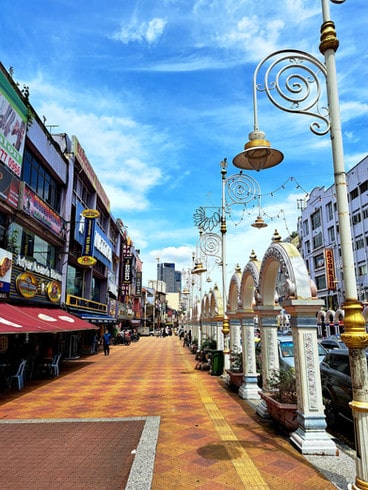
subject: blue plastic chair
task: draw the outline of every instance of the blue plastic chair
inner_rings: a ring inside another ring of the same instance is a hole
[[[63,354],[59,353],[54,356],[51,366],[52,371],[54,376],[59,376],[59,365],[62,355]]]
[[[13,380],[17,380],[19,390],[23,389],[24,385],[24,377],[25,369],[27,362],[26,360],[22,360],[20,364],[16,373],[16,374],[9,376],[8,380],[9,384],[9,387],[11,387],[12,383]]]

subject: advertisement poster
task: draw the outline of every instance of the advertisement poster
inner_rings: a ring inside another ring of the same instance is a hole
[[[21,173],[23,154],[26,134],[27,120],[27,108],[15,91],[3,72],[0,71],[0,160],[20,178]]]
[[[12,265],[12,253],[0,248],[0,292],[9,292],[10,290],[11,277]]]

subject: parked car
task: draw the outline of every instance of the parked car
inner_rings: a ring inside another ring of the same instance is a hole
[[[352,389],[349,360],[349,353],[348,349],[334,349],[327,354],[320,365],[322,391],[325,407],[326,421],[328,426],[335,426],[339,416],[352,422],[353,420],[352,411],[348,403],[352,400]],[[368,352],[367,355],[367,363],[368,361]]]
[[[293,338],[290,336],[277,336],[279,354],[280,366],[282,368],[295,368],[294,347]],[[261,372],[261,353],[262,343],[261,341],[256,344],[256,353],[257,367]],[[323,359],[328,351],[318,342],[318,352],[320,363]]]
[[[340,337],[336,335],[332,335],[320,341],[321,345],[323,345],[327,350],[340,349],[347,349],[347,348],[346,344],[342,341]]]

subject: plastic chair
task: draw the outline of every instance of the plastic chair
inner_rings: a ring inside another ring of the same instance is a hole
[[[60,352],[59,354],[55,355],[51,364],[51,368],[54,376],[59,376],[59,365],[62,355]]]
[[[19,390],[23,389],[24,385],[24,375],[25,369],[27,362],[26,360],[22,360],[20,364],[16,373],[16,374],[9,376],[8,380],[9,384],[9,387],[11,387],[12,382],[14,379],[17,380]]]

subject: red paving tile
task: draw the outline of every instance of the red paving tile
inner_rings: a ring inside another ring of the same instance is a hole
[[[154,458],[153,478],[132,486],[131,490],[150,488],[154,490],[181,489],[219,490],[228,489],[309,489],[328,490],[335,487],[296,451],[285,437],[279,434],[272,425],[263,423],[245,401],[229,391],[220,378],[194,370],[195,359],[176,337],[166,338],[149,337],[129,346],[114,346],[109,357],[100,354],[84,359],[64,362],[61,366],[61,375],[53,380],[28,381],[23,391],[7,390],[0,395],[0,448],[2,455],[0,466],[0,485],[7,490],[38,489],[105,489],[125,488],[127,479],[132,463],[136,464],[145,447],[142,443],[136,457],[132,452],[138,445],[147,417],[160,417],[158,439],[150,451]],[[3,423],[14,419],[28,423]],[[101,421],[108,418],[124,419],[117,421]],[[142,416],[144,420],[125,420]],[[62,419],[74,419],[68,423]]]

